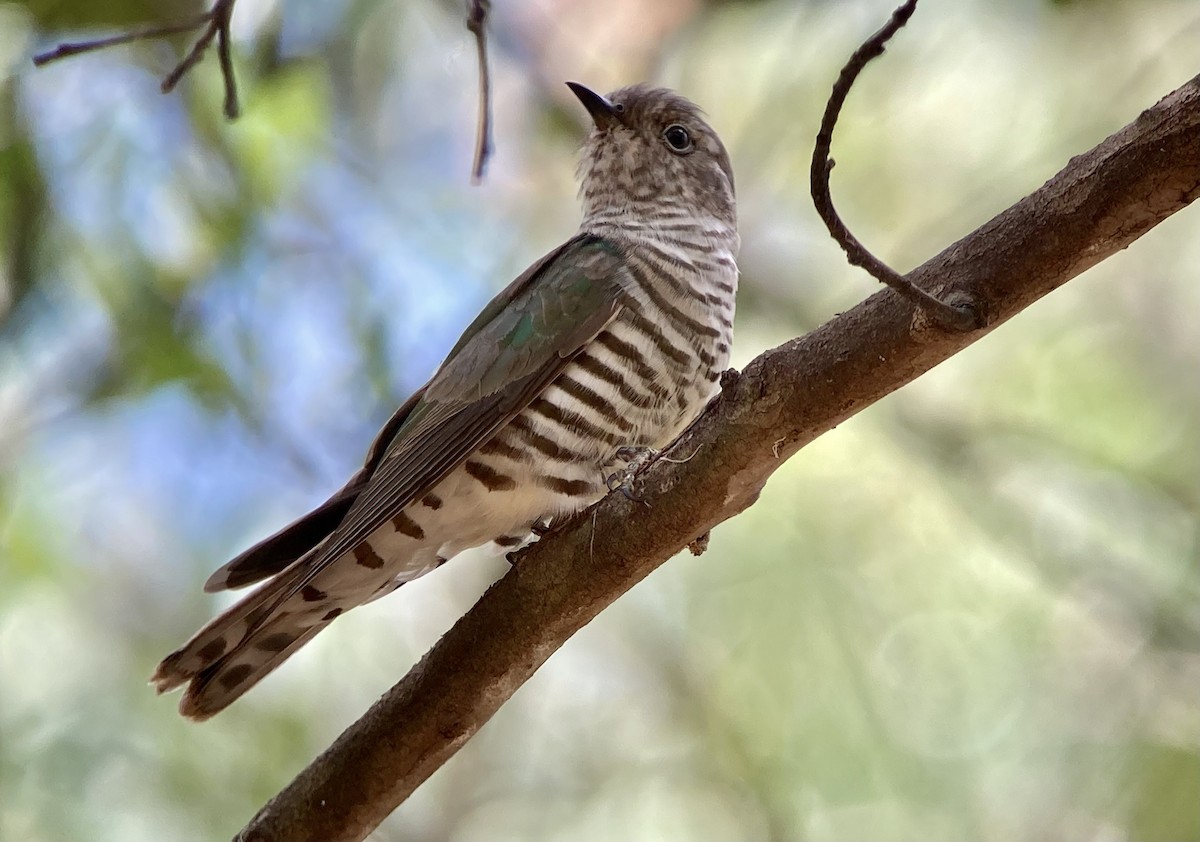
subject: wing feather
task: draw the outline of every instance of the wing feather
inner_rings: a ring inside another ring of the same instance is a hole
[[[347,484],[317,508],[254,545],[215,571],[205,583],[204,590],[209,593],[244,587],[280,573],[298,559],[310,552],[336,529],[370,479],[399,430],[424,394],[424,387],[415,393],[395,412],[377,435],[369,451],[364,465]]]
[[[630,279],[622,255],[615,245],[591,235],[580,235],[541,260],[497,298],[468,329],[453,352],[426,387],[420,401],[414,405],[339,524],[305,565],[305,573],[277,598],[278,605],[299,591],[328,565],[350,550],[448,475],[531,402],[622,309]]]

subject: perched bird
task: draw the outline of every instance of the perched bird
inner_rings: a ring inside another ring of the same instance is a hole
[[[344,612],[431,571],[462,550],[491,542],[510,550],[527,542],[539,527],[573,514],[603,497],[610,472],[628,455],[618,450],[665,447],[696,418],[719,389],[719,377],[729,360],[738,272],[734,179],[725,147],[694,104],[671,91],[636,84],[602,96],[577,83],[567,83],[594,120],[579,165],[584,216],[577,234],[532,265],[488,305],[465,332],[434,376],[395,413],[371,447],[364,467],[326,503],[216,570],[204,588],[212,592],[268,581],[220,615],[160,663],[151,681],[161,693],[189,683],[179,710],[198,721],[221,711]]]

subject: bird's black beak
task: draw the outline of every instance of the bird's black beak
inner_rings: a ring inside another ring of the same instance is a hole
[[[576,82],[567,82],[566,84],[578,98],[590,114],[596,126],[601,129],[607,129],[620,123],[623,112],[623,107],[613,103],[603,96]]]

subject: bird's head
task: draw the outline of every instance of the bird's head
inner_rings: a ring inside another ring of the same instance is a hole
[[[733,173],[725,146],[694,103],[669,90],[640,84],[621,88],[604,97],[575,82],[567,83],[591,115],[594,125],[585,143],[579,170],[585,220],[611,214],[643,216],[682,210],[708,216],[736,227],[736,211]]]

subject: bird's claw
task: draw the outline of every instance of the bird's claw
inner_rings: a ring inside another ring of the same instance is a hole
[[[631,445],[618,448],[615,453],[616,458],[626,463],[623,468],[609,475],[605,481],[607,487],[610,492],[619,490],[626,498],[634,502],[644,502],[643,498],[633,491],[633,484],[638,475],[659,455],[659,451],[653,448],[642,446]]]
[[[610,492],[619,490],[628,500],[635,502],[643,502],[643,498],[633,492],[632,486],[635,476],[627,467],[619,471],[609,475],[605,480],[607,488]]]

